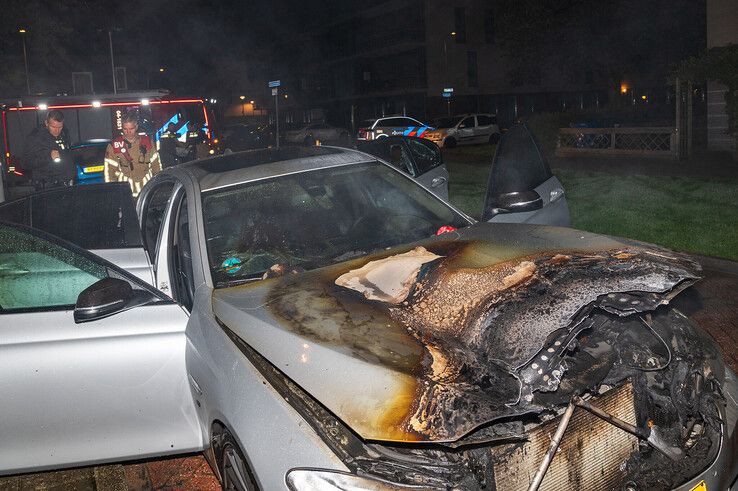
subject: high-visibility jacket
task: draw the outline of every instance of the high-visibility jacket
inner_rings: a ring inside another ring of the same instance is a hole
[[[149,136],[137,136],[131,143],[122,136],[115,137],[107,147],[105,159],[105,182],[117,182],[128,181],[134,197],[138,195],[143,187],[161,168],[158,154]]]

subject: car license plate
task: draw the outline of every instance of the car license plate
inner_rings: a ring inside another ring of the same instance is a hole
[[[96,166],[92,166],[84,167],[83,171],[86,173],[91,173],[100,172],[104,170],[104,165],[98,165]]]

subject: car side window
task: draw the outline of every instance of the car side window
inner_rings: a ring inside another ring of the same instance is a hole
[[[391,144],[390,149],[388,162],[394,167],[410,175],[415,175],[411,159],[410,158],[401,144]]]
[[[513,127],[505,136],[498,146],[490,173],[490,187],[488,195],[495,197],[505,193],[526,191],[534,189],[553,176],[544,156],[533,136],[527,128],[521,125]]]
[[[173,192],[174,186],[174,182],[164,182],[151,191],[147,197],[142,216],[142,224],[141,224],[145,249],[149,255],[152,262],[155,260],[155,254],[161,227],[168,204]]]
[[[190,238],[189,233],[189,221],[187,201],[187,197],[183,195],[178,208],[173,239],[172,260],[172,270],[174,275],[175,287],[174,295],[176,300],[189,311],[191,311],[194,297],[194,284]]]
[[[133,200],[128,186],[115,183],[78,186],[56,189],[36,194],[23,199],[27,200],[25,212],[21,213],[23,207],[13,203],[0,207],[0,214],[4,220],[24,224],[61,238],[85,249],[116,249],[138,247],[143,245]],[[6,215],[5,206],[11,207]]]
[[[492,118],[490,116],[484,115],[477,115],[477,122],[479,126],[487,126],[493,124],[492,122]]]
[[[79,294],[89,286],[108,276],[107,267],[84,255],[66,248],[58,243],[47,240],[26,230],[5,225],[0,225],[0,315],[20,311],[68,310],[73,307]]]
[[[418,175],[421,175],[430,170],[442,164],[442,158],[440,149],[432,142],[421,139],[407,139],[407,144],[414,159],[417,169]]]
[[[471,128],[475,127],[475,121],[474,117],[468,117],[464,119],[463,119],[459,125],[459,128]]]

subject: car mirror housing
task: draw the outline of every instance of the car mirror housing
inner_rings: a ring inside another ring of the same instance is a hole
[[[505,213],[509,213],[528,212],[538,210],[543,207],[543,201],[539,193],[534,190],[527,191],[504,193],[496,197],[494,201],[494,206],[491,211],[493,215]]]
[[[102,279],[91,285],[81,292],[78,297],[75,305],[74,316],[75,323],[81,323],[95,320],[109,316],[127,309],[134,296],[133,287],[126,281],[121,279],[108,277]]]

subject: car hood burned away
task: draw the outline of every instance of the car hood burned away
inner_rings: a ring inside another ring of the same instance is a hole
[[[658,248],[567,229],[499,224],[478,224],[467,229],[318,270],[214,291],[214,312],[230,336],[272,381],[276,375],[293,404],[310,406],[315,428],[328,425],[352,430],[334,441],[354,467],[378,476],[395,476],[397,462],[415,462],[417,473],[403,478],[408,484],[472,486],[528,483],[550,441],[541,448],[540,431],[554,432],[557,414],[573,401],[604,410],[642,430],[640,446],[637,438],[578,408],[588,419],[572,425],[568,439],[577,442],[564,460],[589,459],[562,474],[570,486],[593,477],[606,489],[625,479],[640,487],[674,487],[707,467],[719,450],[723,402],[720,388],[726,375],[718,348],[710,338],[678,312],[666,306],[673,297],[699,279],[700,266],[684,256]],[[597,445],[606,455],[593,454]]]

